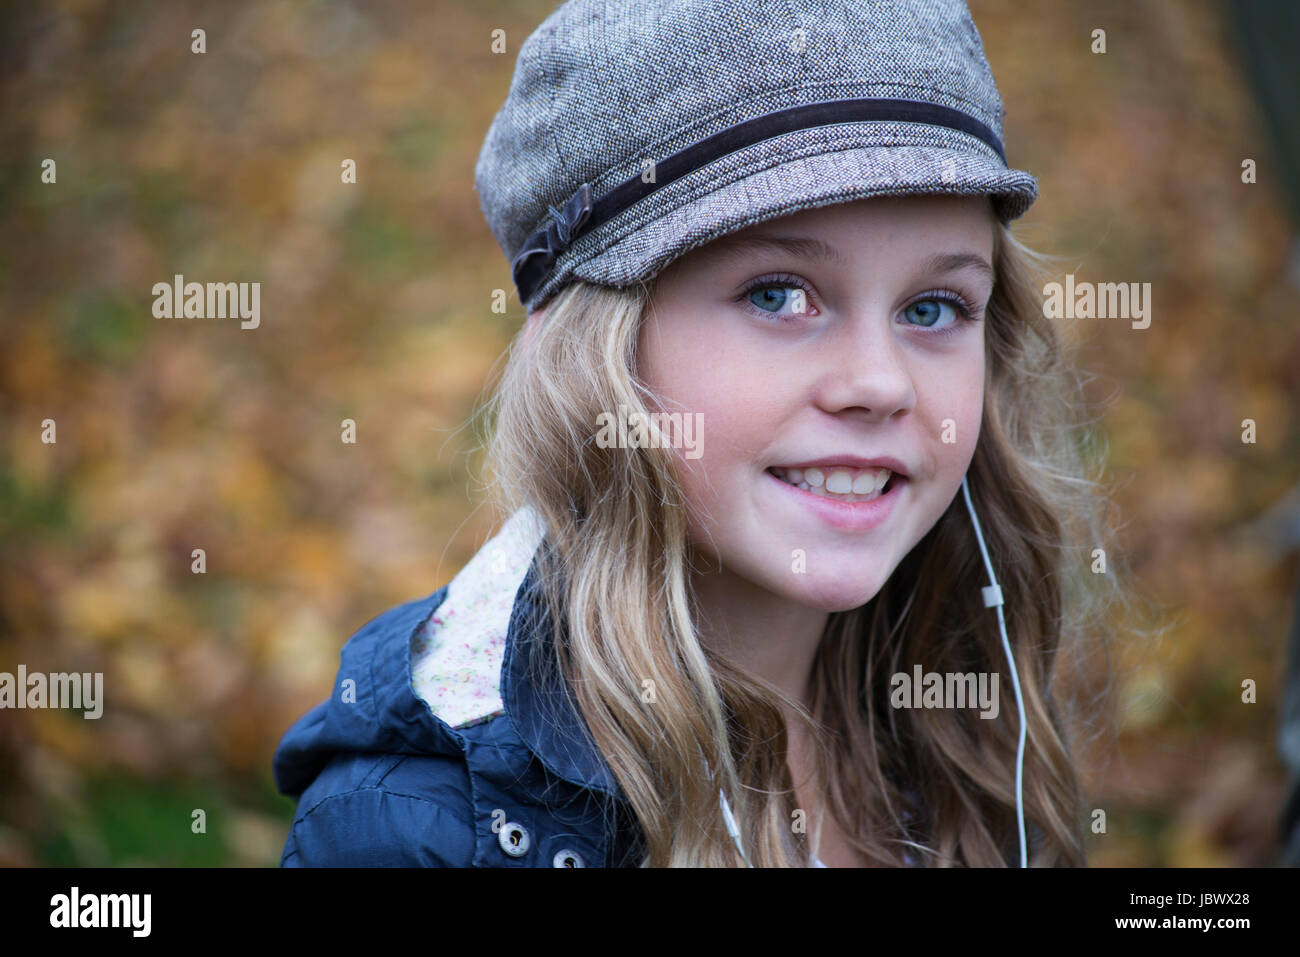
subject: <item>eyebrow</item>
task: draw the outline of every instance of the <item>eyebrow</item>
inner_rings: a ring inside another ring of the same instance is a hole
[[[726,236],[700,250],[701,258],[713,261],[738,258],[746,253],[764,251],[782,252],[812,261],[818,261],[843,266],[849,266],[847,259],[834,247],[817,238],[809,237],[758,234]],[[985,259],[972,253],[938,253],[924,261],[920,267],[923,272],[947,273],[972,268],[982,273],[991,281],[995,280],[994,270]]]

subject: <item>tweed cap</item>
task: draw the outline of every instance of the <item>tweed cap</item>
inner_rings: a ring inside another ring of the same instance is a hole
[[[474,174],[485,219],[509,261],[521,301],[531,313],[574,279],[621,287],[647,280],[688,251],[756,223],[802,210],[875,196],[920,194],[991,195],[997,217],[1005,223],[1024,214],[1038,194],[1034,176],[1007,166],[1002,139],[1004,109],[979,35],[964,0],[567,0],[522,43],[507,98],[488,130]]]

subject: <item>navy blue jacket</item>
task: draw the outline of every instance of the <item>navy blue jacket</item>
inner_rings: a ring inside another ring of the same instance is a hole
[[[284,736],[273,758],[275,781],[280,791],[299,800],[280,866],[418,866],[487,867],[638,866],[643,855],[640,830],[620,789],[579,715],[559,692],[559,673],[534,558],[521,582],[503,574],[492,579],[513,595],[499,670],[487,639],[480,664],[496,673],[470,675],[500,692],[465,720],[445,721],[412,687],[412,639],[426,628],[470,569],[427,597],[392,608],[364,625],[345,645],[332,696],[299,719]],[[481,589],[486,561],[500,569],[503,554],[488,555],[500,535],[475,556]],[[505,564],[532,553],[532,538],[517,543]],[[471,606],[461,610],[462,619],[475,613]]]

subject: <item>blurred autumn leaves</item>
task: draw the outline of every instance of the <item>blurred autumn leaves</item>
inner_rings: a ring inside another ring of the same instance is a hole
[[[98,722],[59,711],[0,712],[0,863],[276,864],[293,807],[270,783],[270,755],[287,725],[329,692],[342,641],[375,613],[443,585],[491,530],[472,456],[479,425],[472,412],[522,314],[493,315],[491,291],[511,288],[507,264],[483,222],[472,180],[479,145],[512,77],[519,44],[553,7],[552,3],[86,3],[6,11],[0,258],[3,392],[0,396],[0,669],[104,671],[106,708]],[[1110,443],[1110,469],[1138,590],[1169,611],[1163,638],[1119,649],[1120,739],[1090,759],[1089,785],[1110,826],[1088,844],[1097,864],[1267,864],[1283,779],[1273,749],[1283,636],[1296,569],[1230,535],[1295,482],[1299,349],[1293,295],[1278,279],[1290,234],[1247,92],[1231,59],[1217,8],[1204,4],[1023,5],[989,0],[970,3],[1006,102],[1010,161],[1040,177],[1041,198],[1016,233],[1084,280],[1153,283],[1153,324],[1141,332],[1120,321],[1079,321],[1066,333],[1079,342]],[[261,327],[242,331],[235,320],[154,320],[149,289],[179,273],[205,281],[262,282]],[[1109,53],[1089,54],[1089,31],[1108,28]],[[1258,159],[1261,184],[1241,184],[1240,160]],[[1240,680],[1258,681],[1259,704],[1241,704]],[[1242,445],[1240,421],[1258,422],[1258,444]],[[356,160],[357,185],[340,183],[343,159]],[[40,183],[42,159],[57,160],[57,182]],[[339,441],[343,418],[357,422],[356,445]],[[506,30],[507,54],[489,52],[494,28]],[[207,53],[189,52],[194,28],[206,29]],[[57,444],[39,441],[44,419],[57,421]],[[193,809],[206,810],[207,833],[191,832]],[[205,550],[206,573],[192,573],[193,549]]]
[[[473,407],[518,317],[493,316],[482,304],[509,276],[478,212],[469,169],[504,63],[467,39],[490,28],[453,10],[277,3],[241,5],[72,4],[14,15],[4,32],[14,54],[5,84],[4,252],[3,625],[0,666],[104,671],[108,707],[98,722],[59,712],[5,712],[0,718],[0,860],[12,863],[276,863],[293,803],[274,794],[268,761],[281,732],[329,690],[343,639],[388,605],[430,592],[452,575],[490,528],[468,469]],[[220,319],[154,320],[149,289],[178,273],[201,280],[262,282],[262,325],[254,331]],[[359,184],[341,184],[342,159],[357,161]],[[190,31],[207,30],[208,53],[190,53]],[[191,833],[192,809],[207,809],[207,835]],[[357,421],[356,445],[340,442],[342,419]],[[44,157],[57,160],[56,183],[39,182]],[[56,420],[57,443],[40,443],[41,421]],[[193,549],[205,550],[206,573],[192,574]]]

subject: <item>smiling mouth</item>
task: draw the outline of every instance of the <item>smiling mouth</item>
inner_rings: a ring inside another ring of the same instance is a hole
[[[784,483],[830,500],[849,503],[869,501],[880,498],[906,479],[887,469],[790,469],[774,466],[765,470]]]

